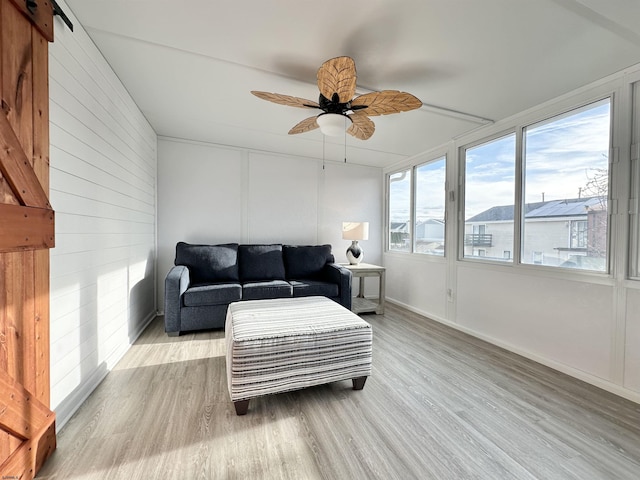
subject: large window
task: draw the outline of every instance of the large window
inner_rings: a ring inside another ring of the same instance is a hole
[[[407,169],[388,176],[388,193],[389,197],[388,210],[388,246],[389,250],[411,252],[411,170]]]
[[[511,132],[461,147],[460,153],[459,254],[462,258],[489,262],[512,263],[600,272],[608,272],[610,227],[609,214],[612,99],[606,98],[539,122],[512,128]],[[442,156],[431,161],[387,175],[388,250],[441,256],[445,255],[446,208],[446,158]],[[634,85],[634,106],[633,149],[631,191],[640,190],[640,139],[640,86]],[[633,278],[640,278],[640,222],[634,210],[640,202],[632,192],[631,219],[632,242],[630,273]]]
[[[524,188],[522,242],[522,262],[599,271],[605,271],[607,267],[608,214],[607,210],[609,179],[610,117],[610,101],[607,99],[527,127],[523,131],[523,158]]]
[[[464,216],[465,220],[463,257],[468,258],[481,257],[485,260],[493,260],[511,263],[513,257],[504,253],[513,251],[514,241],[515,158],[516,149],[515,134],[510,134],[485,143],[468,148],[464,152],[465,187],[464,202]]]
[[[580,269],[605,272],[607,268],[610,125],[610,99],[608,98],[538,123],[527,126],[514,133],[464,150],[464,257],[507,262]],[[516,177],[518,152],[515,145],[520,145],[522,182]],[[518,253],[514,259],[509,252],[513,250]],[[521,198],[515,199],[516,192],[522,192]],[[519,219],[521,228],[516,228]]]
[[[414,239],[414,252],[442,256],[445,252],[445,210],[446,194],[445,190],[446,178],[446,165],[445,156],[434,161],[415,167],[415,216]]]

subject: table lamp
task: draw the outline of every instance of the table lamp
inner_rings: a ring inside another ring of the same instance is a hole
[[[350,264],[355,265],[359,264],[363,258],[363,249],[358,245],[358,240],[368,240],[369,230],[369,222],[343,222],[342,227],[342,238],[346,240],[351,240],[352,244],[348,248],[346,252],[347,259],[349,260]]]

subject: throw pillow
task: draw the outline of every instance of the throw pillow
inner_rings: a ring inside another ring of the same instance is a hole
[[[333,262],[334,259],[331,253],[332,246],[327,244],[326,245],[306,246],[300,246],[284,245],[283,250],[287,278],[292,279],[314,278],[319,276],[326,263]]]
[[[238,254],[238,244],[234,243],[214,245],[196,245],[183,242],[179,242],[176,247],[176,252],[175,265],[184,265],[188,267],[192,283],[239,282]]]
[[[240,278],[242,282],[266,280],[285,280],[285,272],[283,260],[282,248],[282,244],[260,244],[258,245],[240,245],[238,250]]]

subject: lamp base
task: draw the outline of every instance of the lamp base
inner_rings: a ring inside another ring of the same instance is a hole
[[[350,264],[355,265],[359,264],[363,258],[363,250],[359,245],[357,240],[353,240],[351,244],[346,251],[346,256],[350,263]]]

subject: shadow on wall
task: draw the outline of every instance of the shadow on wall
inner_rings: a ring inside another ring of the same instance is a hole
[[[177,240],[176,243],[169,243],[161,244],[159,241],[158,250],[157,277],[156,294],[158,311],[164,314],[164,283],[167,275],[174,264],[176,246]],[[203,242],[188,242],[191,243],[205,243]],[[223,242],[215,242],[218,243],[225,243]]]
[[[52,403],[58,415],[60,428],[65,423],[121,358],[142,331],[155,316],[155,280],[154,249],[145,247],[135,252],[128,252],[129,257],[100,265],[90,265],[96,259],[86,258],[85,268],[77,271],[69,259],[58,257],[56,267],[61,275],[52,277],[52,292],[56,292],[52,299],[52,350]]]
[[[156,309],[155,292],[155,274],[154,270],[155,260],[153,251],[149,251],[145,261],[128,266],[129,303],[128,312],[128,327],[129,343],[132,344],[147,325],[151,318],[155,316]]]

